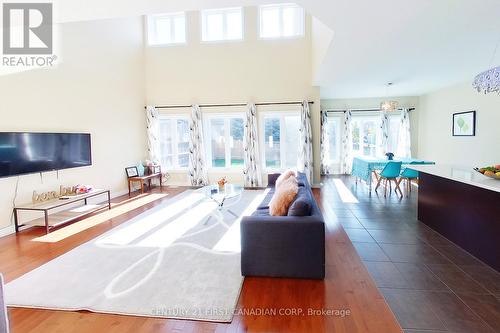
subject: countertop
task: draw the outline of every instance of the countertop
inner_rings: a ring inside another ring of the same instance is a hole
[[[496,180],[485,176],[476,171],[472,168],[461,167],[443,164],[436,164],[434,165],[409,165],[408,167],[414,170],[425,173],[456,181],[490,190],[500,192],[500,180]]]

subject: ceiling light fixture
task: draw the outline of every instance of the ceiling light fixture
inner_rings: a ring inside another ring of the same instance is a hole
[[[391,100],[385,100],[387,101],[382,101],[380,105],[380,110],[386,112],[390,112],[398,110],[399,104],[397,101]],[[394,83],[390,82],[387,84],[386,91],[386,98],[388,94],[387,95],[388,90],[392,85]]]
[[[485,94],[493,92],[496,92],[500,94],[500,66],[497,66],[481,73],[476,76],[472,84],[473,88],[479,92],[484,92]],[[495,58],[498,47],[500,43],[500,37],[494,49],[492,58],[490,62],[491,67]]]

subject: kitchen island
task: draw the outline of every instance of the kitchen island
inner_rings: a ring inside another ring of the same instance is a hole
[[[500,272],[500,181],[486,177],[472,169],[436,164],[438,165],[411,165],[410,168],[419,171],[418,219],[427,225],[481,260]]]

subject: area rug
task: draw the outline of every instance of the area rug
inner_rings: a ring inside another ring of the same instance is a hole
[[[265,192],[258,190],[244,191],[240,198],[234,198],[226,203],[237,218],[226,212],[218,210],[217,204],[197,190],[188,190],[165,203],[141,214],[95,239],[76,248],[5,285],[5,300],[8,306],[75,311],[84,310],[96,312],[140,316],[227,322],[231,321],[235,310],[243,280],[240,271],[240,239],[239,222],[244,215],[250,215],[261,201]]]

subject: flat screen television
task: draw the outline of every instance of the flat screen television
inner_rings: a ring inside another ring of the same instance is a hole
[[[58,133],[16,132],[0,132],[0,177],[6,177],[19,175],[87,166],[92,165],[91,150],[91,139],[90,134],[84,133]]]

